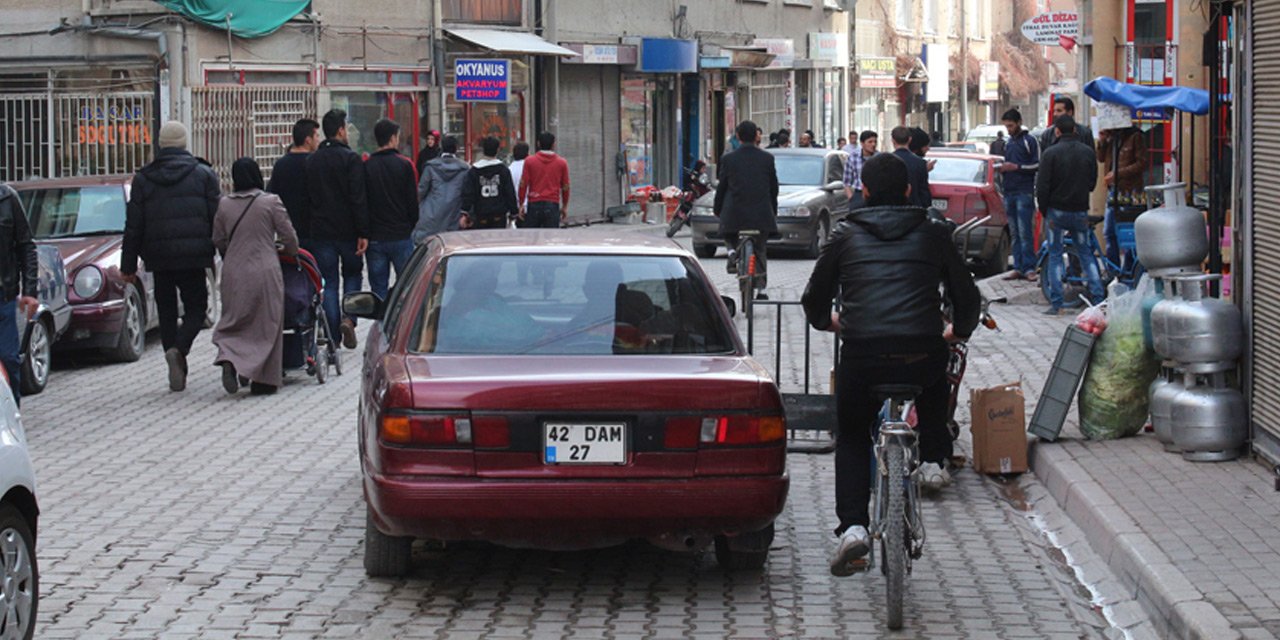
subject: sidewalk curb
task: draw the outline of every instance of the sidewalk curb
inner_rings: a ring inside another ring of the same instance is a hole
[[[1069,444],[1044,443],[1033,438],[1029,445],[1030,464],[1035,474],[1072,521],[1083,531],[1090,546],[1109,567],[1118,580],[1136,598],[1163,636],[1188,639],[1208,639],[1217,640],[1243,637],[1220,612],[1216,609],[1148,535],[1067,450]]]

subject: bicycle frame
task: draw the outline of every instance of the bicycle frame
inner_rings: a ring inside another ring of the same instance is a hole
[[[914,428],[906,420],[914,405],[914,401],[897,398],[885,399],[878,420],[876,442],[873,446],[873,456],[875,465],[873,495],[875,505],[871,512],[871,524],[869,532],[874,540],[882,540],[888,518],[896,516],[886,513],[888,501],[888,491],[906,489],[907,528],[911,541],[908,558],[917,559],[921,557],[926,536],[922,514],[918,483],[914,480],[920,464],[918,437]],[[883,451],[891,443],[900,444],[904,450],[907,468],[900,470],[895,479],[894,470],[887,468]],[[872,544],[868,559],[868,570],[876,565],[875,554],[876,545]]]

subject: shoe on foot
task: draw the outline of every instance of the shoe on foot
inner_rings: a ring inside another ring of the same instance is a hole
[[[1030,282],[1038,282],[1038,275],[1035,271],[1025,273],[1023,277]]]
[[[755,299],[758,300],[762,300],[766,301],[770,299],[769,298],[764,292],[757,292],[756,295]]]
[[[918,472],[921,485],[926,490],[937,491],[951,484],[951,474],[940,464],[932,462],[926,462],[920,465]]]
[[[730,251],[727,257],[726,268],[727,274],[736,274],[738,269],[736,252]]]
[[[171,391],[178,392],[185,390],[187,374],[187,366],[185,356],[176,348],[171,348],[165,351],[165,357],[168,368],[169,387]]]
[[[870,549],[870,538],[865,526],[855,525],[845,530],[839,537],[837,548],[830,561],[830,571],[833,576],[840,577],[846,577],[864,569],[866,565],[865,559]]]
[[[1005,274],[1001,279],[1007,281],[1012,281],[1021,279],[1025,277],[1023,274],[1015,270]]]
[[[1061,308],[1051,306],[1043,312],[1043,315],[1050,316],[1059,316],[1062,312]]]
[[[220,363],[222,370],[222,383],[224,388],[228,394],[235,394],[239,389],[241,384],[240,379],[235,370],[234,365],[228,362]]]
[[[274,395],[277,391],[277,386],[255,382],[251,382],[250,387],[250,391],[251,395],[259,396],[262,395]]]
[[[357,338],[355,332],[355,323],[348,319],[343,319],[340,325],[340,331],[342,338],[342,343],[345,348],[354,350],[357,346]]]

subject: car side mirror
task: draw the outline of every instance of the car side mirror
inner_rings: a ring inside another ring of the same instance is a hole
[[[721,296],[721,298],[727,308],[729,314],[731,318],[736,317],[736,301],[732,297],[726,296]]]
[[[353,292],[345,295],[342,301],[343,312],[348,315],[360,318],[379,320],[384,315],[385,305],[383,300],[375,294],[370,292]]]
[[[844,189],[845,185],[842,181],[832,181],[828,183],[823,187],[823,191],[834,192],[839,191]]]

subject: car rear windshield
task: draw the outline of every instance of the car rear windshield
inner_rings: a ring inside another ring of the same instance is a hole
[[[122,233],[125,225],[126,207],[123,189],[118,186],[95,186],[76,188],[38,189],[21,191],[20,197],[29,219],[33,235],[37,239],[44,239],[112,233]]]
[[[825,158],[820,156],[801,156],[775,155],[775,164],[779,185],[819,185],[823,184]]]
[[[684,258],[669,256],[565,255],[485,255],[449,256],[433,274],[416,351],[422,353],[451,354],[559,355],[730,354],[736,349],[730,329],[716,310],[712,289]]]
[[[987,161],[978,159],[968,159],[939,157],[930,159],[937,159],[937,164],[929,174],[929,179],[932,182],[985,184],[986,177]]]

